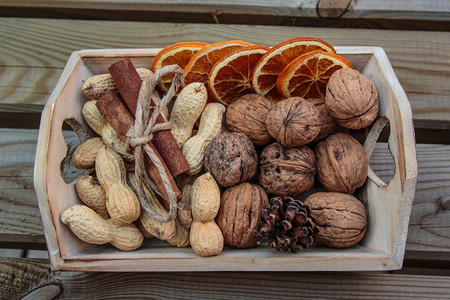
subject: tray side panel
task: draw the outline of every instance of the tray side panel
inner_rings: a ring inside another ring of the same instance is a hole
[[[374,82],[377,87],[380,104],[379,116],[386,116],[389,120],[390,124],[389,149],[395,161],[395,173],[393,178],[386,187],[379,186],[369,179],[363,188],[362,197],[367,207],[369,223],[367,232],[362,244],[367,247],[386,254],[390,256],[401,266],[403,259],[406,241],[409,218],[411,211],[417,177],[417,162],[415,150],[415,142],[412,121],[412,115],[408,100],[396,77],[388,60],[382,48],[378,48],[365,66],[362,73]]]

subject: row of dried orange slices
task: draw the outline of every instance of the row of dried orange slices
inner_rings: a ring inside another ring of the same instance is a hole
[[[242,95],[255,92],[275,101],[295,96],[306,98],[320,98],[325,96],[325,88],[329,78],[334,71],[344,67],[352,68],[351,63],[344,58],[338,55],[333,47],[321,39],[304,37],[287,40],[271,48],[237,40],[228,41],[211,44],[199,42],[181,42],[162,49],[156,56],[152,65],[152,70],[154,71],[166,65],[177,64],[184,69],[184,85],[194,82],[204,82],[207,86],[210,102],[217,101],[228,104],[236,100]],[[165,93],[168,89],[171,82],[170,77],[165,77],[160,87]]]

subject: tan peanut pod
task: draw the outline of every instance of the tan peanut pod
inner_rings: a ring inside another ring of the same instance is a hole
[[[177,97],[171,113],[170,120],[173,126],[171,132],[177,143],[181,148],[185,141],[191,137],[193,128],[197,120],[200,116],[206,105],[208,94],[204,83],[194,82],[183,88]]]
[[[104,244],[109,243],[121,250],[126,251],[134,250],[140,247],[144,238],[141,233],[133,224],[129,225],[120,225],[111,220],[105,220],[87,206],[81,205],[74,205],[64,211],[61,215],[61,220],[64,224],[68,225],[72,232],[81,240],[91,244]]]
[[[171,244],[180,248],[184,248],[190,246],[190,230],[183,225],[181,223],[178,217],[176,219],[175,217],[176,230],[175,234],[170,238],[167,241]]]
[[[117,88],[111,76],[108,72],[107,74],[102,74],[94,75],[88,78],[85,82],[82,87],[82,91],[91,99],[98,99],[102,97],[106,92],[113,91],[117,91]],[[137,68],[136,70],[141,78],[142,79],[154,73],[150,70],[145,68]]]
[[[189,139],[183,144],[182,151],[191,169],[186,174],[192,175],[200,172],[203,166],[204,154],[206,148],[213,138],[221,132],[222,126],[223,115],[226,109],[225,106],[219,103],[211,103],[206,105],[201,117],[198,133]]]
[[[224,246],[224,240],[223,235],[220,229],[217,224],[213,221],[209,222],[199,222],[194,220],[191,226],[190,233],[190,240],[191,246],[195,253],[203,257],[219,255],[221,253]]]
[[[214,220],[217,215],[220,205],[220,190],[218,185],[210,173],[207,173],[197,178],[192,187],[191,198],[192,215],[193,219],[190,230],[190,242],[194,252],[201,256],[211,256],[220,254],[224,245],[224,238],[220,229]]]
[[[130,149],[120,138],[117,133],[108,121],[104,117],[99,110],[96,105],[96,100],[92,100],[85,103],[82,109],[82,113],[84,118],[86,122],[97,134],[101,136],[105,144],[111,147],[125,159],[128,160],[133,160],[133,156],[130,151]]]
[[[74,152],[72,156],[72,161],[75,168],[80,169],[89,169],[94,168],[95,164],[95,159],[101,147],[105,146],[101,137],[96,137],[87,140],[78,146]]]
[[[141,210],[141,214],[138,220],[140,225],[144,228],[144,230],[152,236],[162,240],[166,240],[170,238],[175,234],[176,230],[176,225],[174,219],[166,222],[162,222],[155,219],[143,208]],[[164,206],[161,203],[152,189],[148,184],[144,183],[143,186],[148,202],[148,204],[152,207],[154,211],[163,217],[168,217],[168,212]],[[131,172],[127,177],[131,187],[136,191],[135,182],[135,175]]]
[[[109,214],[114,220],[128,224],[138,219],[141,213],[140,204],[138,198],[126,182],[126,172],[124,163],[121,157],[109,147],[103,147],[99,152],[96,159],[95,169],[99,182],[105,190],[107,197],[106,205]]]
[[[143,235],[137,227],[133,224],[124,224],[117,221],[113,219],[106,220],[108,221],[110,228],[110,235],[114,238],[110,243],[117,248],[126,251],[130,251],[134,250],[138,248],[142,245],[143,239]]]
[[[197,178],[192,187],[191,196],[191,203],[192,215],[193,219],[197,221],[204,222],[214,220],[219,210],[220,206],[220,202],[221,196],[219,187],[212,175],[208,172]]]
[[[136,225],[139,229],[143,235],[145,239],[146,238],[149,239],[155,237],[152,235],[144,228],[139,219],[135,222]]]
[[[190,228],[192,221],[191,199],[191,197],[192,185],[185,185],[183,189],[182,199],[181,201],[183,205],[183,207],[179,207],[177,211],[178,213],[178,218],[180,222],[184,227],[189,228]]]
[[[104,219],[109,219],[109,215],[107,211],[106,204],[106,193],[104,189],[96,178],[90,175],[85,175],[78,179],[75,186],[78,195],[81,201],[85,204],[92,209]]]

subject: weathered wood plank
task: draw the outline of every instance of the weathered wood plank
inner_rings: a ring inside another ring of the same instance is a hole
[[[18,242],[33,243],[44,243],[42,224],[38,208],[36,196],[33,184],[33,171],[37,139],[37,132],[34,130],[30,132],[22,130],[6,130],[2,129],[0,140],[0,241],[10,243]]]
[[[32,180],[33,168],[37,137],[37,130],[24,130],[0,129],[0,243],[7,243],[9,248],[14,242],[25,247],[24,243],[44,243],[42,227]],[[411,217],[407,243],[407,250],[414,251],[443,252],[447,254],[450,250],[450,211],[448,199],[450,192],[450,145],[417,145],[417,150],[419,173],[417,188]],[[387,183],[393,174],[392,159],[385,144],[379,143],[372,155],[371,164],[375,172]]]
[[[377,1],[365,0],[354,1],[348,0],[295,0],[285,1],[279,0],[275,1],[271,0],[246,1],[236,0],[227,1],[209,0],[195,0],[173,1],[162,0],[142,1],[115,1],[111,0],[105,1],[67,1],[61,0],[37,1],[26,1],[0,0],[0,6],[6,7],[84,9],[123,10],[167,12],[198,13],[233,14],[294,17],[367,19],[380,18],[401,20],[405,19],[438,21],[450,19],[450,4],[446,1],[403,0],[397,1],[382,0]]]
[[[365,299],[409,299],[413,297],[421,299],[446,299],[450,293],[450,278],[446,276],[430,276],[375,273],[298,273],[242,272],[238,273],[220,272],[172,273],[92,273],[70,272],[54,273],[49,270],[48,260],[26,259],[12,259],[2,258],[0,262],[1,294],[6,298],[16,298],[38,294],[51,296],[50,299],[60,294],[66,299],[95,299],[99,298],[116,299],[130,298],[185,299],[221,299],[225,298],[256,299],[299,299],[299,294],[310,299],[326,298]]]
[[[413,251],[417,250],[424,251],[442,251],[446,252],[450,251],[450,145],[422,145],[418,144],[417,149],[418,168],[419,173],[412,213],[410,219],[408,236],[406,249]],[[385,143],[379,143],[371,158],[370,162],[373,169],[386,183],[393,175],[393,159]]]
[[[287,39],[299,36],[312,36],[322,38],[334,45],[382,46],[386,51],[397,75],[410,100],[415,120],[420,126],[445,129],[449,129],[450,112],[449,91],[447,83],[450,78],[450,52],[442,50],[450,48],[450,32],[428,32],[381,30],[301,28],[270,26],[214,25],[130,22],[85,21],[0,18],[1,31],[0,36],[1,49],[0,76],[0,118],[10,112],[40,112],[57,80],[71,52],[78,49],[97,48],[122,48],[163,47],[181,40],[200,40],[208,42],[214,42],[238,38],[259,44],[272,45]]]

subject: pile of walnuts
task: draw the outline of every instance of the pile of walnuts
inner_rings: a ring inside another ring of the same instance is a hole
[[[225,244],[241,248],[256,246],[255,234],[261,221],[261,213],[269,204],[269,197],[299,197],[319,183],[329,192],[311,194],[304,202],[311,210],[311,214],[320,232],[313,235],[314,243],[332,247],[348,247],[357,243],[363,238],[367,225],[366,211],[363,205],[354,195],[355,191],[365,183],[368,173],[368,158],[362,145],[349,134],[349,130],[357,130],[370,126],[377,116],[379,104],[376,87],[371,81],[359,72],[350,68],[343,68],[333,73],[327,85],[325,99],[304,99],[296,96],[276,103],[256,94],[251,94],[243,96],[228,106],[225,115],[225,124],[229,132],[223,133],[214,138],[205,150],[205,168],[225,190],[223,194],[217,222],[224,234]]]

